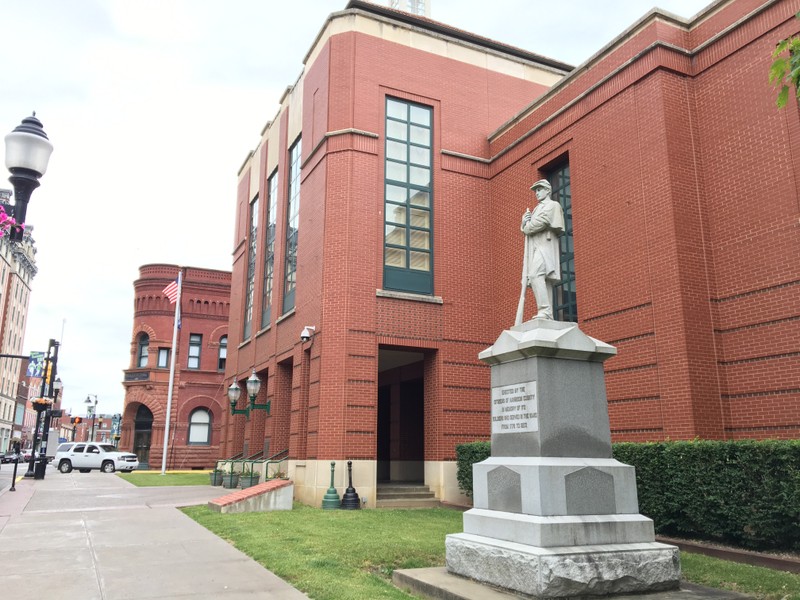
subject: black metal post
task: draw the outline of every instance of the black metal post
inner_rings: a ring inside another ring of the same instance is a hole
[[[11,485],[9,491],[16,491],[15,484],[17,475],[17,471],[21,449],[20,442],[14,442],[14,451],[15,455],[13,472],[12,476]]]
[[[38,433],[44,409],[39,407],[38,403],[34,403],[34,408],[36,411],[36,421],[33,436],[31,452],[31,457],[28,466],[28,470],[23,477],[30,478],[34,477],[36,450],[38,439]]]
[[[92,420],[92,425],[90,437],[89,441],[94,442],[95,421],[96,417],[96,403],[95,403],[93,411]]]
[[[47,446],[49,435],[49,430],[51,422],[51,409],[44,410],[43,429],[38,461],[35,466],[34,473],[34,479],[44,479],[47,462]]]
[[[14,195],[15,203],[13,215],[18,226],[13,227],[9,234],[10,241],[21,241],[23,238],[23,228],[21,227],[25,222],[27,207],[32,193],[40,184],[38,179],[39,174],[29,169],[21,168],[11,168],[12,175],[8,178],[14,188]]]
[[[38,433],[42,416],[42,412],[46,410],[47,406],[34,401],[34,408],[37,413],[36,426],[34,430],[31,454],[28,470],[25,475],[26,478],[35,477],[36,450]],[[55,348],[55,356],[57,356],[57,350],[59,343],[52,339],[49,342],[47,354],[44,361],[40,394],[42,400],[45,398],[48,391],[48,376],[53,375],[50,368],[51,360],[51,353]],[[46,433],[44,430],[42,440],[46,443]]]
[[[360,499],[352,483],[352,461],[347,461],[348,469],[348,485],[342,498],[341,505],[341,509],[352,510],[361,509],[361,504]]]

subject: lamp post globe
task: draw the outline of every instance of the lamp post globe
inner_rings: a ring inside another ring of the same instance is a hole
[[[261,386],[261,381],[253,369],[251,376],[247,379],[246,383],[248,395],[251,401],[254,401],[260,390]]]
[[[21,123],[10,133],[5,136],[5,164],[11,175],[9,179],[14,188],[14,217],[17,224],[23,225],[25,221],[28,203],[32,193],[39,185],[39,180],[46,172],[53,146],[43,128],[41,122],[36,118],[35,113],[29,117],[24,118]],[[23,231],[21,227],[15,227],[9,234],[10,240],[19,241],[23,239]]]
[[[230,404],[234,408],[241,394],[241,389],[235,381],[231,385],[227,390],[227,394]]]

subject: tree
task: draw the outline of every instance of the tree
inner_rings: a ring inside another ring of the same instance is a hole
[[[772,55],[774,61],[770,67],[769,80],[776,88],[780,86],[776,104],[779,108],[783,108],[788,102],[790,86],[794,89],[795,96],[800,100],[800,37],[794,36],[783,40],[778,44]],[[796,13],[796,18],[800,19],[800,13]]]

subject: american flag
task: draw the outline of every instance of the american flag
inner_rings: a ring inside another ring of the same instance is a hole
[[[179,291],[179,284],[178,280],[169,283],[162,291],[167,297],[170,301],[170,304],[174,304],[177,300]]]

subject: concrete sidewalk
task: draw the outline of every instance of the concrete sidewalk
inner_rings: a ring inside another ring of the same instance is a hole
[[[302,599],[307,597],[248,557],[180,512],[175,507],[202,504],[221,495],[220,488],[202,486],[139,488],[114,475],[91,472],[62,474],[49,466],[44,480],[22,479],[16,485],[16,491],[3,490],[0,494],[0,588],[8,599],[39,596],[54,600],[112,600],[156,598],[165,599]]]

